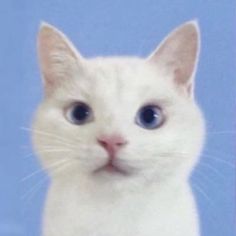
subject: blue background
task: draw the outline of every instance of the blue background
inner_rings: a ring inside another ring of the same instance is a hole
[[[41,98],[41,84],[36,52],[36,37],[40,21],[43,20],[53,24],[66,33],[85,56],[106,55],[132,55],[147,56],[167,34],[177,26],[186,21],[197,18],[201,27],[202,37],[202,48],[196,82],[196,96],[205,114],[208,131],[206,147],[196,170],[191,180],[199,208],[203,236],[235,236],[235,171],[234,167],[235,159],[234,151],[236,139],[235,130],[235,104],[236,84],[235,73],[236,39],[235,35],[236,25],[236,3],[232,0],[223,1],[203,0],[192,1],[188,0],[122,0],[118,1],[102,0],[82,0],[40,1],[32,0],[18,1],[1,1],[0,20],[0,103],[1,110],[0,121],[0,236],[39,236],[43,203],[48,182],[43,172],[38,172],[22,182],[22,178],[40,169],[36,157],[32,153],[29,133],[20,127],[30,127],[32,115]]]

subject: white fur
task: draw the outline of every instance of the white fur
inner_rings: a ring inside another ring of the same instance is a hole
[[[39,35],[39,55],[45,87],[45,96],[39,108],[35,117],[33,138],[36,151],[39,155],[43,165],[51,175],[51,183],[45,208],[43,236],[188,236],[199,236],[198,216],[192,193],[188,181],[189,176],[198,159],[204,139],[204,122],[200,111],[193,98],[193,79],[196,66],[199,42],[196,23],[190,22],[175,30],[148,59],[134,58],[130,57],[85,59],[77,52],[69,41],[64,35],[53,27],[46,24],[42,26]],[[106,172],[94,174],[93,171],[105,164],[108,158],[106,151],[95,141],[100,135],[117,133],[128,139],[128,144],[120,150],[116,159],[116,164],[131,174],[125,176]],[[165,118],[165,122],[160,128],[152,130],[143,129],[135,123],[135,117],[138,110],[141,106],[149,102],[156,103],[162,107]],[[69,123],[65,117],[65,109],[72,101],[85,101],[93,110],[94,121],[84,125],[76,125]]]

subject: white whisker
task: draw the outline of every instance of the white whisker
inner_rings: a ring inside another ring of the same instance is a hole
[[[39,190],[43,183],[44,184],[48,178],[47,176],[44,176],[42,180],[38,182],[38,183],[22,196],[22,199],[28,201],[31,199],[32,199],[33,195]],[[52,171],[55,173],[57,173],[62,171],[66,169],[64,168],[67,167],[67,164],[71,164],[71,162],[68,162],[64,163],[64,165],[61,165]]]
[[[41,148],[40,153],[51,153],[66,152],[71,152],[71,149],[67,149],[63,148],[64,149],[42,149]],[[36,154],[33,152],[28,154],[23,158],[27,158],[32,156]]]
[[[48,178],[49,177],[45,176],[40,180],[42,181],[40,181],[36,184],[27,192],[21,197],[22,200],[26,200],[26,202],[28,197],[28,201],[31,199],[35,192],[37,192],[42,185],[43,184],[45,183]]]
[[[212,134],[220,134],[218,135],[225,134],[231,134],[235,135],[236,133],[235,131],[229,130],[225,130],[221,131],[210,131],[206,133],[211,135]]]
[[[37,170],[38,171],[35,171],[32,173],[21,179],[20,181],[23,182],[36,175],[45,171],[46,170],[50,170],[52,168],[57,167],[57,166],[67,162],[70,160],[61,160],[59,161],[58,161],[52,164],[46,168]]]
[[[202,168],[201,170],[199,169],[195,169],[195,174],[199,175],[201,177],[207,181],[212,184],[217,184],[218,182],[212,180],[207,174],[203,173]]]
[[[41,130],[33,129],[24,127],[21,127],[21,129],[26,131],[33,132],[34,132],[40,135],[50,137],[55,139],[52,141],[56,142],[54,141],[59,142],[61,142],[61,144],[66,145],[70,145],[71,147],[75,147],[73,146],[77,144],[75,143],[68,142],[68,140],[58,136],[59,135],[54,135],[56,134],[48,132]]]
[[[200,186],[195,183],[193,183],[191,184],[193,188],[194,188],[201,194],[202,194],[203,197],[212,205],[214,205],[212,201],[208,195]]]
[[[224,164],[234,169],[235,169],[235,164],[234,166],[231,162],[224,160],[221,159],[213,156],[212,155],[204,154],[203,152],[202,156],[207,158],[208,159],[215,160],[217,162],[223,163]]]
[[[211,170],[220,177],[223,178],[225,178],[225,176],[218,170],[211,165],[207,163],[201,162],[199,164],[200,166],[204,166],[208,168],[210,170]]]

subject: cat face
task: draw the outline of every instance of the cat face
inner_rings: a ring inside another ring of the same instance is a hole
[[[149,58],[145,59],[130,57],[123,57],[84,59],[63,34],[51,26],[43,24],[39,33],[39,55],[45,92],[44,98],[35,117],[33,138],[36,149],[44,165],[52,175],[81,175],[94,179],[127,181],[131,179],[140,178],[150,181],[158,181],[174,176],[187,177],[196,161],[202,146],[204,133],[204,124],[201,113],[193,98],[193,80],[198,51],[198,32],[196,24],[191,22],[180,27],[167,37],[161,45]]]

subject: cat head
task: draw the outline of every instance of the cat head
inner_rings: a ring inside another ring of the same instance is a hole
[[[199,31],[196,22],[188,22],[173,31],[148,58],[126,57],[101,57],[89,59],[82,57],[65,35],[52,26],[42,23],[38,37],[38,50],[44,88],[44,98],[38,109],[33,126],[33,138],[35,147],[44,165],[52,176],[84,176],[95,181],[127,182],[139,179],[150,182],[159,182],[169,178],[187,178],[196,162],[203,143],[204,135],[204,122],[200,111],[194,99],[194,79],[199,49]]]

